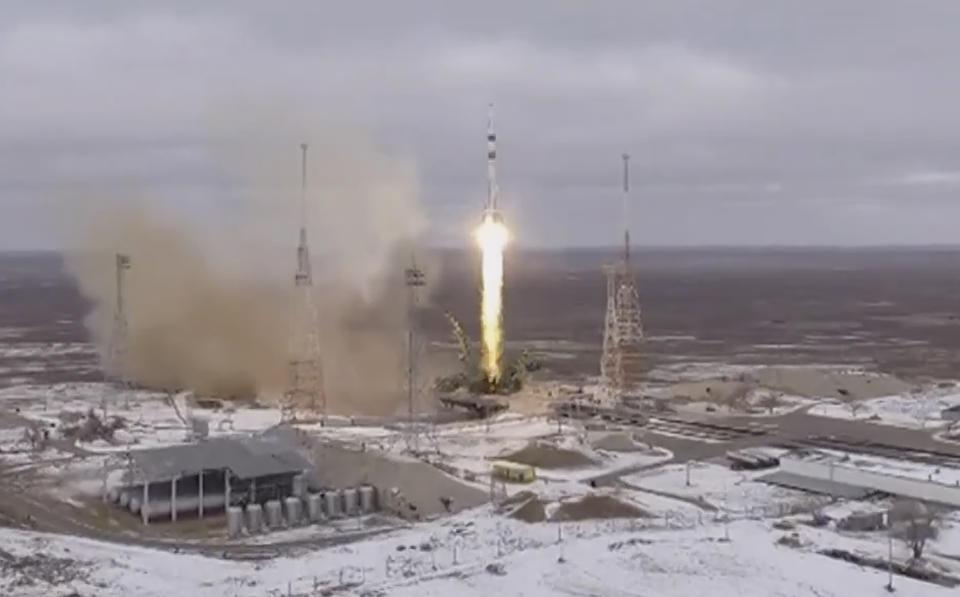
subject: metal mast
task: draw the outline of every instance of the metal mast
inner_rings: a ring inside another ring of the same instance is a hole
[[[630,237],[627,214],[629,191],[629,154],[623,153],[622,158],[623,164],[621,217],[624,224],[623,238],[624,242],[622,257],[617,263],[605,267],[606,277],[607,305],[605,317],[603,351],[601,359],[601,386],[599,394],[604,401],[615,402],[634,389],[642,380],[642,360],[641,347],[643,336],[641,312],[636,284],[630,263]]]
[[[318,319],[313,293],[313,281],[306,227],[307,167],[307,143],[301,143],[301,182],[299,243],[297,249],[297,267],[294,278],[296,292],[291,337],[290,359],[288,363],[288,385],[282,405],[283,420],[287,421],[295,419],[295,408],[308,408],[314,413],[320,408],[322,422],[326,422],[327,410],[326,396],[323,385]]]
[[[123,390],[127,390],[130,385],[128,355],[128,325],[124,300],[125,278],[125,272],[131,268],[131,259],[126,254],[116,253],[115,259],[116,293],[115,306],[109,343],[108,370],[110,374]],[[104,396],[100,404],[105,418],[107,414],[106,396]],[[124,401],[129,401],[127,396]]]
[[[419,307],[419,288],[425,286],[425,276],[422,270],[418,268],[414,256],[411,254],[411,266],[404,269],[405,279],[405,284],[408,290],[408,319],[407,342],[407,381],[408,421],[408,449],[418,450],[418,434],[415,428],[414,418],[415,414],[415,398],[418,393],[417,380],[417,358],[419,350],[415,337],[417,311]]]

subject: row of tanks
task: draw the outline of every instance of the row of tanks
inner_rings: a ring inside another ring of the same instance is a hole
[[[268,500],[262,504],[252,503],[245,506],[229,506],[226,512],[228,534],[232,539],[244,533],[253,534],[323,522],[325,520],[360,516],[378,511],[380,505],[375,487],[367,485],[361,487],[312,493],[302,492],[302,497],[292,496],[282,499]]]

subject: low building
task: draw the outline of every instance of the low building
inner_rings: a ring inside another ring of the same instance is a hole
[[[837,528],[848,531],[867,532],[881,530],[887,527],[887,517],[886,512],[880,511],[856,511],[837,521]]]
[[[960,404],[954,406],[946,408],[941,410],[941,419],[953,422],[960,421]]]
[[[207,512],[224,510],[227,506],[259,503],[303,493],[306,489],[306,474],[313,466],[307,459],[284,442],[265,439],[218,438],[192,444],[133,451],[129,452],[128,465],[122,486],[111,491],[110,495],[120,506],[140,515],[145,525],[150,519],[163,518],[177,520],[178,515],[196,515],[201,518]]]

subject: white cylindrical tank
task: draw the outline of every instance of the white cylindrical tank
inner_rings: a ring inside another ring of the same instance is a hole
[[[357,489],[353,488],[343,489],[342,495],[343,505],[343,511],[346,516],[354,516],[357,514],[358,506],[358,494]]]
[[[310,494],[307,498],[307,513],[308,517],[311,522],[317,522],[323,520],[323,514],[322,505],[323,503],[321,494]]]
[[[269,500],[264,505],[265,521],[267,526],[271,529],[280,529],[283,525],[282,507],[280,500]]]
[[[376,489],[372,486],[363,486],[359,489],[360,505],[360,509],[361,513],[365,514],[374,512],[376,509]]]
[[[252,534],[261,532],[263,525],[263,509],[261,505],[253,503],[246,506],[247,526],[248,531]]]
[[[330,490],[323,494],[324,510],[326,514],[329,518],[337,518],[340,513],[339,503],[340,499],[339,491],[334,490]]]
[[[399,489],[395,487],[383,487],[378,502],[381,509],[390,512],[395,512],[397,508],[397,497],[399,494]]]
[[[121,493],[119,489],[115,488],[111,488],[107,493],[108,499],[112,502],[116,503],[119,501]]]
[[[120,507],[123,508],[128,506],[130,501],[130,497],[131,497],[129,492],[122,492],[119,497],[119,501],[118,502]]]
[[[307,490],[307,481],[305,475],[300,474],[293,477],[292,484],[292,495],[303,500],[306,496]]]
[[[302,519],[302,503],[299,497],[289,496],[284,501],[286,519],[289,526],[296,526],[300,524]]]
[[[238,506],[229,506],[226,511],[227,524],[228,534],[230,538],[236,538],[241,534],[243,527],[243,509]]]
[[[140,510],[140,501],[137,497],[132,497],[129,502],[128,507],[131,513],[138,514]]]

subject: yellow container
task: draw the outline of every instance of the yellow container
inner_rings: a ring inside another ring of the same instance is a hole
[[[502,460],[497,460],[492,463],[492,475],[495,477],[505,481],[528,483],[534,481],[536,477],[535,472],[535,468],[531,466]]]

